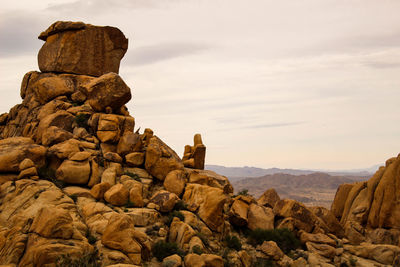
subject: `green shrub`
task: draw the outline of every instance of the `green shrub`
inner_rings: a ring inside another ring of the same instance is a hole
[[[349,258],[349,262],[350,266],[356,266],[357,260],[358,259],[352,257],[352,256]]]
[[[169,227],[170,225],[171,224],[174,217],[176,217],[180,219],[182,221],[184,221],[185,218],[183,214],[179,211],[173,210],[175,211],[170,212],[168,215],[166,222],[166,223]]]
[[[203,250],[199,245],[195,245],[194,247],[193,245],[192,252],[199,255],[203,254]]]
[[[238,251],[241,250],[242,246],[242,245],[238,237],[236,236],[227,235],[224,240],[225,241],[228,248],[234,249]]]
[[[234,197],[232,198],[239,196],[239,195],[248,196],[249,195],[248,192],[250,190],[246,189],[244,189],[240,191],[236,194],[232,196]]]
[[[38,170],[38,173],[39,177],[45,180],[47,180],[51,182],[61,189],[63,189],[65,186],[65,182],[56,179],[55,170],[51,169],[53,168],[44,167],[40,167]]]
[[[275,241],[285,254],[289,253],[292,250],[294,250],[301,246],[300,242],[293,233],[289,230],[285,228],[286,229],[275,229],[271,230],[257,229],[249,232],[249,243],[255,246],[261,244],[265,241]]]
[[[178,210],[176,211],[183,210],[187,210],[187,204],[182,200],[178,200],[175,205],[174,208],[174,210]]]
[[[76,259],[72,259],[69,255],[61,255],[56,261],[56,267],[67,267],[65,266],[72,267],[99,267],[101,266],[97,251],[96,249],[93,253],[86,254],[81,257]]]
[[[79,113],[75,118],[74,120],[78,126],[87,129],[85,130],[89,130],[90,128],[88,124],[88,121],[91,115],[86,113]]]
[[[182,255],[183,252],[179,249],[176,243],[165,242],[163,241],[159,241],[153,245],[152,252],[154,257],[155,257],[161,262],[164,258],[174,254]]]
[[[129,198],[128,201],[126,205],[126,208],[133,208],[134,206],[134,204]]]

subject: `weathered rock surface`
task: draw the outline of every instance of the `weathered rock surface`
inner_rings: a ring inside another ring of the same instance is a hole
[[[45,43],[40,50],[38,57],[39,67],[42,72],[47,72],[70,73],[96,76],[100,76],[106,73],[113,72],[118,73],[120,62],[128,47],[128,41],[120,30],[116,28],[107,26],[103,27],[95,26],[78,22],[72,22],[58,21],[53,24],[45,31],[39,35],[39,39],[44,40]]]

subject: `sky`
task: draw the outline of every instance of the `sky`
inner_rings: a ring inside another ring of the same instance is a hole
[[[28,71],[37,70],[37,54],[43,42],[36,37],[56,20],[80,21],[96,25],[108,25],[120,28],[129,40],[129,48],[121,63],[119,74],[131,88],[133,96],[127,107],[141,129],[150,128],[182,157],[184,145],[193,143],[193,135],[200,132],[207,147],[206,163],[228,166],[244,166],[339,170],[365,168],[382,163],[400,152],[400,15],[400,1],[378,0],[188,0],[48,0],[35,1],[27,0],[9,1],[2,1],[0,11],[0,113],[7,112],[13,106],[21,102],[19,91],[23,75]]]

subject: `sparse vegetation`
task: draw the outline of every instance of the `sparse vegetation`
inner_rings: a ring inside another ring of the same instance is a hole
[[[88,126],[88,121],[91,115],[86,113],[79,113],[75,118],[74,120],[77,124],[78,126],[87,129],[85,130],[89,130],[90,128],[89,124]]]
[[[277,266],[274,262],[268,259],[261,258],[257,258],[256,262],[252,265],[255,267],[273,267]]]
[[[238,251],[242,249],[242,245],[238,237],[236,236],[227,235],[224,240],[226,243],[227,247],[230,247],[228,248],[236,250]]]
[[[349,262],[350,266],[354,266],[352,267],[356,266],[357,260],[358,259],[352,257],[352,256],[349,258]]]
[[[41,179],[47,180],[51,182],[61,189],[63,189],[65,186],[65,182],[56,179],[55,170],[52,169],[47,167],[40,167],[38,170],[38,174]]]
[[[93,245],[93,244],[97,242],[97,238],[92,235],[89,229],[87,229],[86,234],[86,238],[87,238],[89,243]]]
[[[300,247],[301,243],[291,231],[285,228],[286,229],[273,229],[271,230],[257,229],[249,232],[248,240],[249,238],[249,243],[255,246],[261,244],[265,241],[275,241],[285,254],[289,253],[292,250],[294,250]]]
[[[192,252],[199,255],[203,254],[203,250],[199,245],[195,245],[194,247],[193,245]]]
[[[126,208],[133,208],[134,206],[134,204],[129,198],[128,201],[126,205]]]
[[[155,243],[152,249],[153,256],[157,258],[161,262],[164,258],[174,254],[182,255],[184,254],[182,250],[179,249],[176,243],[165,242],[163,241],[157,241],[159,242]]]
[[[187,204],[182,200],[178,200],[175,205],[174,208],[174,210],[178,210],[176,211],[183,210],[187,210]]]
[[[200,232],[196,232],[196,236],[198,236],[201,240],[203,244],[207,247],[209,246],[209,242],[207,238],[204,234]]]
[[[180,219],[182,221],[184,221],[185,218],[183,214],[179,211],[173,210],[173,211],[169,213],[166,220],[166,223],[169,227],[172,222],[173,218],[176,217]]]
[[[244,189],[240,191],[235,195],[234,194],[233,198],[238,196],[241,195],[245,196],[249,196],[249,192],[248,194],[249,190],[248,189]]]
[[[56,261],[56,267],[67,267],[65,266],[72,267],[99,267],[101,266],[97,251],[96,249],[93,253],[89,253],[78,258],[74,259],[69,255],[61,255]]]

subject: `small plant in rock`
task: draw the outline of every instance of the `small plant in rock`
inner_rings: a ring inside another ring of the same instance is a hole
[[[174,217],[176,217],[180,219],[182,221],[184,221],[185,218],[183,214],[179,211],[173,210],[175,211],[170,212],[167,217],[166,222],[166,223],[169,227],[170,225],[171,224]]]
[[[194,247],[193,245],[192,252],[199,255],[203,254],[203,250],[199,245],[195,245]]]
[[[78,126],[87,129],[85,130],[89,130],[90,128],[89,124],[88,126],[88,121],[91,115],[86,113],[79,113],[75,118],[74,120]]]
[[[252,265],[255,267],[275,267],[277,266],[272,260],[268,259],[261,258],[257,258],[256,262]]]
[[[349,262],[350,266],[356,266],[357,260],[358,259],[352,257],[352,256],[349,258]]]
[[[163,241],[158,241],[153,245],[152,252],[154,257],[155,257],[161,262],[164,258],[174,254],[182,254],[182,253],[179,249],[176,243],[165,242]]]
[[[61,255],[56,261],[56,267],[67,267],[65,266],[72,267],[99,267],[101,266],[100,261],[97,250],[96,250],[92,253],[86,254],[79,258],[74,259],[69,256],[71,255]]]
[[[39,177],[45,180],[47,180],[51,182],[61,189],[63,189],[65,186],[65,182],[56,179],[55,170],[51,168],[45,167],[41,167],[38,169],[38,173]]]
[[[207,238],[204,234],[200,232],[196,232],[196,236],[198,236],[201,240],[203,244],[207,247],[209,246],[209,242]]]
[[[242,245],[238,237],[236,236],[227,235],[224,240],[226,243],[227,247],[231,248],[232,249],[236,249],[234,250],[238,251],[242,249]]]
[[[187,210],[187,204],[182,200],[178,200],[175,205],[174,208],[174,210],[178,210],[176,211],[183,210]]]
[[[128,171],[127,170],[124,174],[131,177],[133,179],[137,181],[141,182],[141,181],[140,177],[135,173],[132,173]]]
[[[134,208],[135,206],[135,205],[129,198],[128,201],[126,205],[126,208]]]
[[[244,189],[238,192],[238,193],[233,196],[233,198],[234,198],[240,195],[247,196],[249,196],[248,190],[249,191],[248,189]]]
[[[86,238],[87,238],[89,243],[92,244],[96,243],[97,242],[97,238],[91,234],[90,230],[88,229],[87,228],[86,234]]]
[[[248,237],[250,245],[251,244],[254,246],[262,244],[265,241],[273,241],[277,243],[277,244],[282,250],[286,255],[292,250],[294,250],[300,247],[301,243],[291,231],[285,228],[283,229],[270,229],[272,230],[257,229],[250,231]]]

